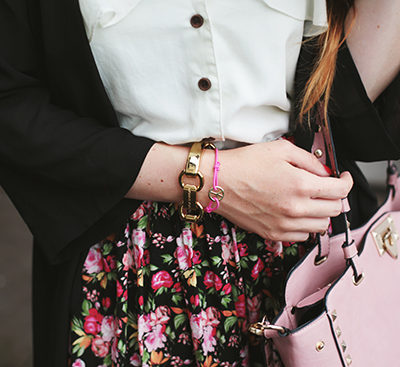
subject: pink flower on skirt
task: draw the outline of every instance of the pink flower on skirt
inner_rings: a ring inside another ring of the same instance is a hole
[[[145,345],[149,352],[151,352],[154,350],[160,349],[164,348],[165,343],[167,340],[164,332],[166,327],[160,324],[159,325],[155,325],[152,329],[147,335],[144,341]]]
[[[238,298],[238,299],[235,303],[235,309],[237,313],[237,316],[241,318],[245,318],[246,316],[245,296],[244,294],[241,294]]]
[[[102,272],[103,268],[103,258],[99,244],[96,244],[90,248],[87,256],[85,260],[84,267],[87,270],[85,271],[89,274]]]
[[[101,325],[103,320],[103,316],[94,308],[93,308],[89,310],[89,315],[85,317],[84,327],[84,331],[88,334],[90,334],[95,335],[99,333],[101,329]]]
[[[76,359],[72,365],[72,367],[86,367],[86,365],[84,361],[80,359],[77,359],[77,361]]]
[[[222,282],[220,278],[216,274],[211,271],[206,271],[206,273],[203,281],[207,289],[214,287],[217,289],[215,290],[220,290],[222,287]]]
[[[117,325],[113,316],[105,316],[102,322],[101,329],[103,340],[107,341],[105,342],[110,342],[115,335],[116,335]]]
[[[93,352],[95,355],[96,356],[100,358],[105,358],[107,355],[109,351],[109,343],[103,340],[100,336],[96,336],[94,340],[92,340],[92,343],[91,348]]]
[[[153,275],[152,280],[152,287],[154,291],[158,291],[157,290],[162,287],[166,287],[169,288],[173,286],[173,281],[171,276],[168,272],[163,270],[164,271],[160,271]]]
[[[251,272],[251,276],[253,279],[257,279],[260,273],[264,268],[264,264],[260,258],[259,258],[253,268]]]
[[[214,328],[210,326],[206,326],[204,329],[203,337],[203,341],[202,345],[204,353],[206,354],[211,353],[215,351],[215,347],[217,343],[216,338],[215,339],[216,332],[215,328]]]

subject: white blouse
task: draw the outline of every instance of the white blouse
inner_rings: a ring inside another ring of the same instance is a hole
[[[303,35],[310,36],[323,32],[327,25],[325,0],[80,0],[80,5],[92,51],[101,77],[110,99],[118,115],[121,126],[130,130],[136,135],[171,144],[180,144],[212,137],[218,140],[252,143],[272,140],[287,132],[295,68]]]

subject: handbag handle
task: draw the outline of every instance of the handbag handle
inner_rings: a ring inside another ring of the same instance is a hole
[[[342,246],[344,257],[353,270],[353,281],[355,285],[359,285],[364,276],[358,261],[358,251],[350,230],[350,223],[348,220],[347,214],[350,210],[350,206],[346,197],[342,199],[342,208],[340,217],[341,217],[344,223],[344,242]],[[326,151],[326,157],[329,161],[332,172],[332,176],[338,178],[340,177],[340,171],[337,163],[337,159],[330,122],[329,118],[324,114],[323,106],[320,104],[317,105],[317,123],[321,131],[315,134],[322,134],[324,146],[319,148]],[[328,233],[321,235],[317,235],[319,242],[319,252],[315,259],[315,265],[319,265],[326,261],[329,254],[329,245],[330,239]],[[388,182],[389,184],[390,179],[389,177]]]

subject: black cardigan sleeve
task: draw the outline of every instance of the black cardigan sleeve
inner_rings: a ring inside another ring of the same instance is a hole
[[[52,104],[51,94],[40,76],[42,59],[31,29],[25,0],[0,0],[0,182],[27,224],[43,251],[51,262],[59,262],[68,257],[67,246],[82,236],[94,226],[104,226],[104,218],[110,215],[114,218],[118,208],[132,201],[123,199],[137,176],[144,158],[154,142],[148,139],[136,137],[126,130],[118,127],[107,127],[94,119],[81,117],[71,111]]]

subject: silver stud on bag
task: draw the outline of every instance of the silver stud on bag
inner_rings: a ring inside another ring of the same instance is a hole
[[[348,366],[350,366],[352,363],[352,359],[350,355],[347,355],[345,358],[347,365]]]
[[[347,347],[346,343],[344,342],[346,341],[342,341],[341,346],[343,353],[346,351]]]
[[[321,149],[317,149],[314,151],[314,155],[318,158],[321,158],[323,155],[323,151]]]
[[[335,331],[337,337],[339,338],[341,336],[342,332],[340,328],[338,326]]]
[[[322,341],[318,341],[320,342],[317,342],[316,346],[316,350],[319,352],[323,350],[325,346],[325,343]]]
[[[332,320],[334,323],[337,318],[337,311],[335,310],[333,310],[331,314]]]

